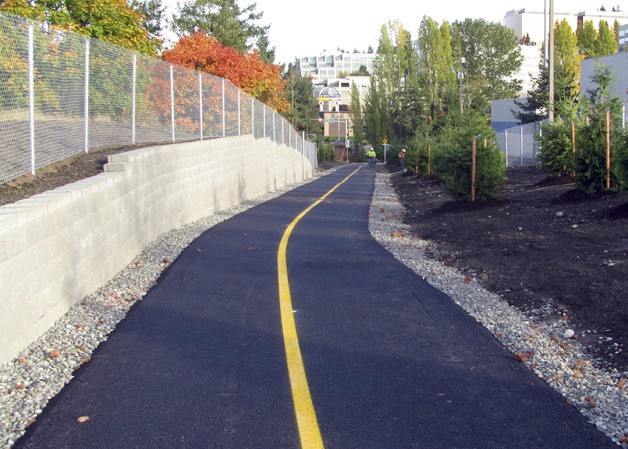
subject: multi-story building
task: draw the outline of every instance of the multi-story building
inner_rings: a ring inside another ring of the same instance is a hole
[[[619,37],[618,35],[619,43],[619,51],[628,51],[628,24],[624,24],[626,25],[621,25],[619,28]]]
[[[368,73],[373,73],[373,67],[376,53],[351,53],[345,52],[329,53],[325,52],[316,56],[309,56],[298,58],[298,67],[302,76],[306,76],[310,77],[314,80],[321,79],[338,78],[342,75],[348,75],[358,72],[361,68],[365,68]]]
[[[549,30],[548,16],[545,11],[528,8],[508,11],[502,21],[503,25],[513,30],[515,34],[521,42],[524,59],[520,72],[514,77],[523,81],[522,95],[526,94],[532,87],[532,79],[537,77],[539,73],[539,65],[543,43]],[[554,12],[554,21],[559,22],[567,20],[574,32],[587,21],[591,21],[597,30],[600,20],[605,20],[612,29],[616,21],[621,25],[628,25],[628,16],[624,12],[613,11],[596,11],[592,13],[584,12]]]

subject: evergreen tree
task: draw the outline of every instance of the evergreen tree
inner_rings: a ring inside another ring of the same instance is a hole
[[[290,64],[284,77],[286,84],[285,92],[287,100],[290,104],[290,108],[284,116],[297,130],[302,131],[304,130],[310,133],[320,134],[320,126],[318,122],[318,105],[315,98],[312,94],[314,88],[310,79],[300,75],[295,65]]]
[[[577,39],[567,21],[564,20],[555,24],[555,92],[554,99],[555,115],[567,118],[574,118],[577,111],[577,102],[579,94],[580,64],[581,58],[578,51]],[[515,102],[524,111],[514,113],[518,121],[523,124],[545,119],[547,116],[549,84],[549,72],[543,60],[543,48],[541,54],[540,73],[533,83],[533,90],[529,92],[527,100]]]
[[[191,35],[198,31],[202,31],[212,36],[223,45],[230,47],[241,53],[248,51],[268,32],[269,26],[261,26],[256,23],[264,14],[256,11],[256,3],[252,4],[241,10],[235,0],[187,0],[181,7],[179,14],[174,16],[172,22],[175,32],[185,35]]]

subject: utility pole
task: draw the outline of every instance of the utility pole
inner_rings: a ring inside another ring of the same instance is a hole
[[[548,114],[548,118],[550,122],[554,122],[554,82],[555,60],[554,37],[554,0],[549,0],[550,7],[549,10],[549,91]]]

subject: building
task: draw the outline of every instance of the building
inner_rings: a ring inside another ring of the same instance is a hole
[[[628,24],[624,24],[626,25],[620,25],[619,30],[619,38],[618,36],[619,44],[619,51],[628,51]]]
[[[539,76],[539,64],[541,57],[542,45],[549,30],[545,19],[546,15],[545,11],[528,8],[512,10],[507,12],[502,20],[503,25],[513,30],[520,42],[524,60],[520,72],[513,77],[522,81],[523,87],[520,93],[524,96],[532,87],[532,80]],[[596,11],[592,13],[582,12],[554,12],[554,22],[560,22],[565,19],[574,31],[587,21],[591,21],[597,30],[600,20],[605,20],[612,29],[616,20],[621,25],[628,25],[628,14],[614,11]],[[628,31],[624,31],[627,40],[628,38]]]
[[[598,86],[593,83],[592,79],[597,67],[608,67],[613,76],[613,82],[611,88],[611,95],[620,98],[624,106],[624,126],[628,126],[628,52],[623,51],[613,55],[595,58],[589,58],[582,61],[581,66],[581,75],[580,82],[582,95]]]
[[[298,58],[298,67],[302,76],[310,77],[314,80],[321,79],[335,79],[358,72],[361,68],[365,68],[368,73],[373,73],[374,61],[376,57],[376,53],[354,53],[342,52],[330,53],[326,52],[315,56],[309,56]]]

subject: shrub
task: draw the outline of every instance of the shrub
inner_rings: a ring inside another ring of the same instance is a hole
[[[599,118],[590,122],[590,124],[580,127],[577,134],[577,150],[575,159],[576,183],[576,188],[589,194],[606,190],[607,180],[607,174],[606,161],[607,149],[605,125]],[[619,168],[618,164],[612,164],[611,169],[611,185],[614,191],[618,188],[618,174]],[[614,149],[610,159],[613,160],[616,153]],[[616,149],[618,144],[614,144],[611,148]]]
[[[456,199],[471,198],[472,172],[472,149],[471,138],[466,146],[456,146],[448,143],[438,146],[434,156],[434,165],[435,170],[444,183],[445,189]],[[506,179],[504,154],[494,141],[487,141],[487,146],[483,147],[483,142],[478,140],[476,155],[476,199],[481,201],[492,199],[497,193],[499,188]]]
[[[538,138],[541,149],[537,155],[539,162],[539,167],[546,170],[555,175],[565,175],[573,173],[574,167],[574,157],[571,133],[571,126],[559,118],[555,123],[548,122],[544,123],[541,127],[542,134]]]
[[[606,120],[608,111],[611,117],[611,190],[618,190],[620,186],[619,174],[621,170],[620,163],[616,163],[615,159],[621,159],[621,154],[625,146],[624,133],[621,129],[622,122],[621,115],[621,100],[613,95],[611,85],[613,77],[607,66],[597,66],[591,81],[598,87],[588,90],[588,98],[589,110],[588,123],[580,127],[577,132],[576,145],[577,149],[575,158],[576,188],[590,194],[607,189],[607,146],[606,137],[607,127]]]
[[[502,183],[506,180],[505,171],[505,158],[496,141],[494,134],[485,118],[477,113],[470,113],[459,117],[452,123],[441,130],[439,137],[439,143],[433,151],[433,160],[434,172],[443,180],[446,190],[455,198],[471,198],[471,191],[472,141],[474,135],[482,135],[477,139],[476,172],[476,200],[487,200],[494,197]]]

